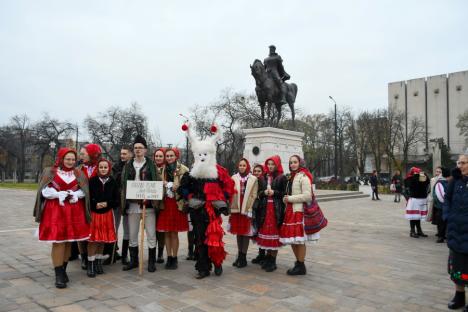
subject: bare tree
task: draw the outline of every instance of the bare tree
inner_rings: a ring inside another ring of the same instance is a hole
[[[464,113],[459,116],[458,117],[458,121],[456,126],[458,127],[460,131],[460,135],[464,136],[465,138],[465,144],[468,145],[468,111],[467,109]]]

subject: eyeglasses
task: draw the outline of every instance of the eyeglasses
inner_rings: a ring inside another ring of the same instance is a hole
[[[466,161],[457,161],[457,165],[464,165],[468,164],[468,162]]]

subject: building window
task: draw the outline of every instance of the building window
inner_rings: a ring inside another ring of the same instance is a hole
[[[461,85],[457,85],[456,87],[456,91],[461,91],[462,90],[462,86]]]
[[[399,95],[397,94],[396,95],[395,93],[394,98],[396,101],[399,97]]]
[[[417,92],[419,91],[415,91],[413,94],[413,96],[417,97],[419,93]]]
[[[439,90],[437,87],[435,90],[434,88],[434,93],[437,94],[439,94]]]

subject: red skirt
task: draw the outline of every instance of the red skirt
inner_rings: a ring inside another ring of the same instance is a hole
[[[252,236],[252,232],[251,219],[244,215],[240,213],[234,213],[230,215],[229,220],[229,232],[232,234],[237,235],[248,236]]]
[[[177,202],[174,198],[164,197],[164,209],[160,211],[158,216],[156,228],[158,232],[181,232],[188,231],[188,218],[186,214],[178,210]]]
[[[256,239],[256,243],[258,244],[261,249],[274,250],[279,249],[282,245],[279,239],[279,229],[278,229],[273,200],[269,199],[267,203],[265,219],[263,224],[258,231],[258,235]]]
[[[304,216],[303,212],[294,212],[293,208],[291,203],[288,203],[285,214],[284,220],[280,228],[279,234],[280,238],[280,242],[283,244],[303,244],[307,241],[316,241],[320,237],[318,232],[317,234],[307,235],[304,230]]]
[[[68,242],[86,240],[90,237],[90,225],[86,222],[85,203],[83,199],[78,200],[78,202],[73,204],[66,200],[63,207],[60,205],[58,199],[46,199],[39,227],[39,241],[58,242]]]
[[[92,219],[91,226],[91,235],[89,239],[90,242],[109,243],[114,243],[117,239],[116,237],[113,210],[111,208],[108,212],[102,213],[91,212]]]

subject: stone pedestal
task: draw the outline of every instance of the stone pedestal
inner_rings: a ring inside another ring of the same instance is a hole
[[[289,157],[296,154],[303,158],[302,140],[304,133],[270,127],[263,127],[265,128],[244,129],[243,131],[245,135],[245,147],[243,155],[253,165],[258,163],[263,164],[266,159],[274,155],[279,155],[281,158],[283,168],[285,173],[289,172]]]

